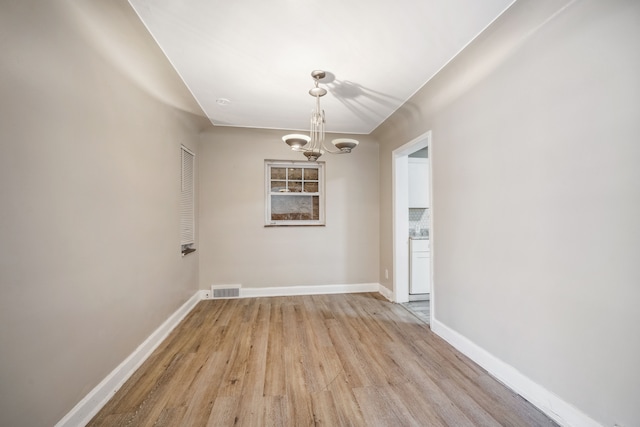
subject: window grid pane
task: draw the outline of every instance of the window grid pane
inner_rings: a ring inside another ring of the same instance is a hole
[[[278,167],[275,167],[271,168],[271,179],[286,180],[286,168]]]
[[[266,214],[267,225],[324,225],[324,197],[321,183],[322,177],[321,171],[324,166],[323,162],[310,164],[306,162],[286,161],[281,162],[275,161],[265,161],[266,167],[267,188],[268,196],[266,206],[267,210]]]
[[[271,182],[270,189],[271,192],[318,193],[318,167],[287,168],[277,167],[272,167],[270,171]]]

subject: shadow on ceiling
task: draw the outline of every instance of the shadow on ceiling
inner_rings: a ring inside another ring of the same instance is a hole
[[[326,85],[331,94],[334,96],[355,115],[367,123],[376,125],[381,121],[387,118],[387,114],[381,114],[379,110],[374,107],[378,105],[383,106],[385,110],[395,111],[402,103],[402,100],[347,80],[338,80],[334,74],[325,70],[326,76],[319,81]]]

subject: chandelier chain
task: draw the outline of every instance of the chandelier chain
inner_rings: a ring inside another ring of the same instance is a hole
[[[320,156],[326,152],[333,154],[339,154],[350,153],[358,144],[357,140],[346,138],[333,139],[332,143],[335,149],[330,149],[325,140],[325,126],[326,120],[324,111],[320,105],[320,97],[326,95],[327,91],[326,89],[319,87],[319,80],[325,77],[325,72],[321,70],[314,70],[311,74],[314,81],[314,86],[308,93],[316,98],[315,109],[311,111],[310,124],[310,136],[298,134],[285,135],[282,139],[286,143],[295,151],[301,151],[311,161],[316,161]]]

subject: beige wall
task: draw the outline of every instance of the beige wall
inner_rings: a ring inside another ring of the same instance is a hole
[[[205,122],[183,110],[198,111],[187,91],[125,0],[77,7],[78,2],[19,1],[0,4],[0,203],[0,426],[51,426],[57,422],[198,289],[198,253],[181,258],[179,242],[180,143],[198,151],[198,130]]]
[[[596,1],[519,0],[503,17],[381,127],[349,156],[327,156],[327,227],[264,228],[264,158],[295,159],[302,157],[285,149],[278,131],[219,128],[196,137],[207,122],[198,117],[199,109],[126,2],[42,2],[25,1],[0,4],[0,201],[0,425],[52,425],[61,418],[199,287],[236,282],[250,287],[378,282],[391,267],[391,151],[428,130],[433,130],[434,218],[433,245],[437,319],[603,424],[638,425],[640,337],[640,313],[635,307],[640,295],[640,226],[639,146],[640,50],[639,3],[632,0]],[[197,151],[200,171],[200,240],[197,252],[181,259],[178,246],[179,143]]]
[[[640,177],[638,136],[640,132],[640,3],[634,0],[565,2],[533,0],[520,0],[498,21],[373,134],[381,142],[381,269],[391,264],[391,150],[432,129],[435,315],[439,320],[600,423],[627,426],[640,424],[640,370],[637,366],[640,359],[640,310],[636,307],[640,297]]]
[[[371,283],[378,283],[378,270],[379,248],[378,144],[369,137],[357,137],[362,143],[349,155],[325,155],[320,160],[326,161],[326,227],[264,227],[264,159],[306,160],[302,154],[293,152],[280,140],[285,131],[230,128],[216,128],[202,135],[200,154],[201,205],[200,210],[200,288],[206,289],[215,284],[241,284],[246,287]]]

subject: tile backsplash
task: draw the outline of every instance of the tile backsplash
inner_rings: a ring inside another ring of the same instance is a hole
[[[418,236],[428,236],[429,224],[430,213],[428,208],[409,208],[409,235],[413,237]]]

